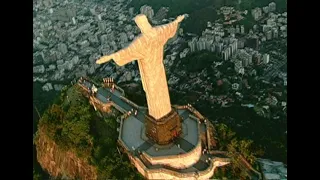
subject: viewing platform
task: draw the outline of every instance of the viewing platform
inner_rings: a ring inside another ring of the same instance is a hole
[[[213,174],[216,167],[226,165],[231,161],[227,158],[216,157],[210,154],[210,150],[215,143],[212,143],[214,139],[213,125],[195,109],[191,105],[185,106],[173,106],[172,108],[178,113],[181,120],[181,125],[182,133],[177,136],[171,143],[164,145],[159,145],[152,141],[146,136],[145,123],[147,108],[139,106],[125,97],[124,91],[119,87],[113,83],[109,85],[95,83],[88,79],[82,78],[78,81],[78,85],[84,90],[83,92],[89,99],[91,104],[98,110],[102,112],[110,112],[110,107],[113,107],[124,114],[116,120],[120,123],[119,130],[119,135],[118,142],[122,150],[127,153],[132,163],[143,176],[149,179],[209,179]]]

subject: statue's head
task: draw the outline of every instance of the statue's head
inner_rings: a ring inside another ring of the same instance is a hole
[[[140,15],[137,15],[134,19],[137,25],[143,34],[146,33],[152,29],[152,27],[148,21],[147,17],[145,16],[147,15],[142,14],[138,14]]]

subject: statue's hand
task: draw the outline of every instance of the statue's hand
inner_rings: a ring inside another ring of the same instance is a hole
[[[111,60],[111,58],[112,60],[114,56],[112,55],[107,55],[102,57],[96,61],[97,64],[101,64]]]
[[[185,15],[181,15],[177,17],[176,20],[178,23],[182,21],[185,17]]]

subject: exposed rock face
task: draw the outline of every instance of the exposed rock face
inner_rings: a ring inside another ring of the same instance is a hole
[[[44,132],[43,128],[39,128],[38,137],[36,140],[37,159],[43,169],[45,169],[51,176],[58,177],[67,177],[67,179],[76,179],[76,177],[80,177],[84,180],[92,180],[97,179],[97,173],[96,169],[92,166],[85,160],[77,157],[77,155],[71,151],[63,151],[59,148],[55,142],[48,138]]]

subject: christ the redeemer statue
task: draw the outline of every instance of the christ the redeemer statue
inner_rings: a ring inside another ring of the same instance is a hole
[[[179,16],[171,23],[159,26],[152,27],[148,21],[147,17],[141,14],[136,16],[134,20],[141,31],[141,33],[128,47],[113,54],[101,57],[96,63],[99,64],[104,63],[112,59],[120,66],[122,66],[132,61],[137,60],[140,72],[143,88],[145,92],[148,106],[149,115],[157,120],[168,114],[171,110],[171,106],[167,82],[163,61],[164,46],[169,39],[175,36],[179,23],[184,19],[184,15]]]

